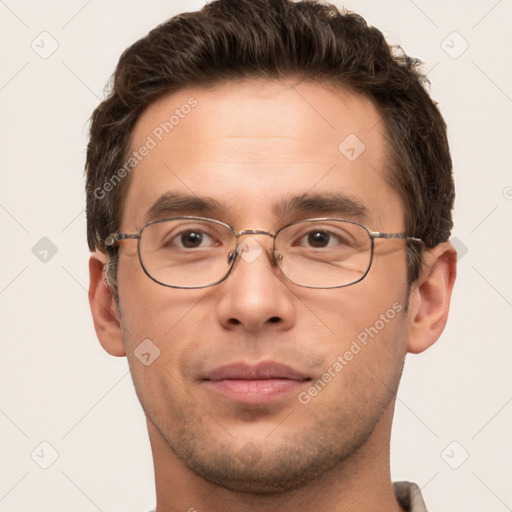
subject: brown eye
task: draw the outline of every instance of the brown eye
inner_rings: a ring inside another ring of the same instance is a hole
[[[188,248],[196,248],[200,246],[204,238],[203,233],[195,231],[188,231],[181,234],[180,237],[180,241],[183,247]]]
[[[312,247],[318,248],[325,247],[329,242],[330,238],[330,234],[322,231],[315,231],[317,232],[312,232],[308,234],[308,244]]]

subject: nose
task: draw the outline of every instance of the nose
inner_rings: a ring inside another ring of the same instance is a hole
[[[295,321],[294,295],[290,288],[292,284],[285,279],[276,265],[271,248],[272,244],[271,240],[258,236],[266,233],[248,235],[238,246],[235,265],[227,279],[218,285],[219,299],[217,303],[217,313],[219,322],[226,328],[231,329],[235,328],[254,332],[262,329],[285,330],[291,328]]]

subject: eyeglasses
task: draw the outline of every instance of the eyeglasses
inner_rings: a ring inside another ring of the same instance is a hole
[[[396,239],[422,243],[421,239],[401,233],[389,233],[375,232],[356,222],[343,219],[317,218],[293,222],[282,227],[273,234],[263,230],[244,230],[237,232],[229,225],[217,220],[199,217],[185,216],[154,221],[147,224],[137,234],[113,233],[106,240],[106,246],[113,247],[122,240],[137,239],[140,264],[149,278],[164,286],[176,288],[193,289],[215,286],[227,278],[239,257],[250,263],[264,251],[255,240],[246,239],[239,244],[239,237],[247,235],[264,235],[273,238],[273,245],[270,254],[272,264],[278,268],[287,280],[302,287],[324,289],[345,287],[361,281],[368,274],[373,260],[375,239]]]

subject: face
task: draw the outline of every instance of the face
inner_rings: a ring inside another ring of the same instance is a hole
[[[119,252],[119,305],[124,345],[138,395],[147,415],[151,437],[166,447],[158,457],[171,457],[207,480],[230,489],[265,493],[300,487],[350,458],[378,434],[380,426],[390,416],[406,350],[408,315],[405,308],[407,287],[404,242],[376,239],[372,267],[362,282],[344,288],[316,289],[297,286],[286,279],[270,258],[271,236],[250,235],[252,245],[264,249],[253,258],[239,258],[228,278],[214,287],[199,289],[165,288],[147,277],[138,261],[136,240],[121,241]],[[313,83],[246,81],[202,89],[186,89],[161,99],[144,112],[133,132],[132,150],[148,145],[148,136],[156,143],[134,168],[124,206],[121,232],[136,233],[150,219],[189,215],[213,218],[231,225],[235,231],[255,229],[273,232],[292,221],[318,217],[342,218],[359,221],[375,231],[403,232],[402,201],[386,182],[386,152],[382,120],[369,99]],[[160,355],[148,366],[135,357],[140,342],[150,339],[150,353]],[[178,195],[210,200],[196,203],[176,199]],[[173,127],[161,128],[178,109]]]

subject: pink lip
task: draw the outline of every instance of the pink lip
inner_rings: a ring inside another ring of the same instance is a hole
[[[302,373],[282,364],[273,362],[262,362],[255,365],[244,363],[238,363],[222,366],[211,371],[205,374],[204,380],[216,381],[228,379],[237,380],[253,380],[276,379],[304,380],[309,378],[308,375]]]
[[[230,399],[238,402],[258,404],[276,400],[285,396],[301,387],[306,381],[311,380],[308,376],[285,365],[273,362],[265,362],[255,365],[243,363],[225,365],[207,373],[203,380],[208,387]]]

